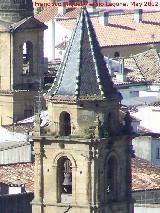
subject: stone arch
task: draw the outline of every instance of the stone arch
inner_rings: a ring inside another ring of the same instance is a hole
[[[70,160],[72,164],[72,168],[77,168],[77,165],[75,160],[73,156],[69,153],[65,152],[60,152],[62,153],[57,154],[54,159],[53,162],[53,166],[56,167],[57,167],[57,165],[58,159],[59,159],[64,156],[65,156]]]
[[[76,163],[76,162],[72,155],[68,153],[60,153],[54,158],[53,165],[54,169],[55,168],[56,174],[57,196],[57,202],[63,203],[66,199],[68,203],[70,203],[75,193],[75,187],[73,187],[75,184],[76,170],[75,170],[77,166]],[[66,167],[68,168],[65,168]]]
[[[60,113],[59,120],[59,132],[60,136],[69,136],[71,133],[71,117],[69,113],[65,111],[64,111]]]
[[[104,179],[105,189],[104,194],[105,202],[114,201],[116,201],[118,198],[119,189],[118,182],[118,178],[120,174],[119,173],[119,162],[118,160],[119,158],[116,152],[112,152],[105,158],[104,163]]]

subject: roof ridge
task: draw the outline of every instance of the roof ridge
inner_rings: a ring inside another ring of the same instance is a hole
[[[79,100],[83,96],[90,97],[92,96],[106,98],[112,98],[121,99],[117,91],[114,87],[112,82],[102,53],[101,53],[99,44],[91,21],[88,13],[86,9],[83,9],[78,19],[70,41],[68,46],[66,52],[63,62],[59,68],[55,79],[53,85],[49,91],[50,94],[58,96],[63,96],[74,97]]]
[[[89,30],[88,31],[90,40],[89,38],[89,40],[92,52],[92,56],[95,63],[95,67],[96,73],[97,81],[99,85],[99,88],[101,92],[101,95],[104,95],[104,91],[103,93],[102,88],[100,77],[99,79],[99,73],[97,65],[97,59],[96,59],[94,50],[92,42],[93,42],[91,36],[90,28],[89,27],[89,23],[88,16],[84,17],[87,19],[86,24],[87,22],[87,26]]]
[[[56,94],[57,91],[60,86],[63,76],[64,72],[65,65],[67,61],[70,50],[72,45],[71,45],[75,35],[78,24],[79,20],[80,22],[80,18],[81,17],[77,18],[77,22],[73,31],[68,45],[67,44],[67,48],[64,55],[64,58],[61,64],[60,65],[55,77],[52,87],[48,90],[49,95],[51,91],[52,93],[52,91],[55,87],[55,90],[53,94],[52,95]],[[60,74],[62,75],[58,76],[59,72],[62,68],[62,72]],[[58,83],[55,85],[56,81]],[[57,85],[59,86],[56,87],[56,85]],[[59,76],[59,80],[58,78]]]

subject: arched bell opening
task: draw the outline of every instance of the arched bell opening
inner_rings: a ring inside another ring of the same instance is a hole
[[[33,45],[31,41],[26,41],[28,42],[23,43],[23,59],[22,57],[23,61],[23,75],[30,74],[34,73],[33,72]]]
[[[72,190],[72,166],[71,162],[68,158],[64,156],[65,157],[61,157],[58,161],[57,169],[58,169],[57,173],[58,187],[58,201],[66,203],[71,202]]]
[[[67,112],[63,112],[60,114],[59,123],[59,130],[60,136],[69,136],[71,133],[71,121],[70,114]]]

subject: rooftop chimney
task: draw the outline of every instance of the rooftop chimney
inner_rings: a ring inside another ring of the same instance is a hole
[[[103,26],[107,26],[108,24],[109,13],[104,11],[100,11],[102,12],[99,12],[99,23]]]
[[[134,21],[138,23],[142,21],[142,9],[135,9],[134,12]]]
[[[94,0],[88,0],[87,10],[89,13],[93,13],[96,12],[96,1]]]
[[[58,14],[64,15],[66,12],[66,8],[63,4],[62,6],[58,6]]]

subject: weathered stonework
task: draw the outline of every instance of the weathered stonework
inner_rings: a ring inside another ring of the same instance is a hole
[[[102,55],[87,11],[83,10],[77,22],[76,27],[67,50],[66,56],[58,72],[54,83],[48,93],[48,101],[49,123],[46,134],[44,134],[44,128],[41,128],[38,136],[37,129],[38,122],[35,123],[35,130],[33,139],[34,143],[35,161],[35,195],[32,204],[32,209],[33,213],[62,213],[66,212],[75,213],[132,213],[131,188],[131,164],[132,146],[130,138],[131,130],[129,112],[121,116],[120,107],[121,96],[113,86],[111,81]],[[54,136],[48,137],[49,133]]]
[[[130,188],[130,178],[129,174],[130,170],[130,156],[126,154],[130,145],[128,136],[115,137],[111,143],[105,139],[98,140],[70,139],[56,139],[52,137],[40,137],[34,138],[35,162],[35,197],[33,201],[33,213],[37,211],[39,213],[43,211],[36,209],[41,207],[45,213],[53,212],[58,213],[65,212],[70,205],[70,212],[100,212],[98,213],[105,212],[130,213],[132,207],[130,203],[131,199]],[[60,201],[57,182],[58,181],[57,172],[57,161],[61,156],[66,156],[72,161],[72,190],[71,201],[64,203]],[[105,179],[105,162],[112,156],[116,156],[118,163],[118,171],[117,175],[118,179],[117,188],[117,199],[113,201],[108,201],[106,197],[110,195],[107,192],[107,183]],[[64,143],[64,149],[60,148],[59,143]],[[43,182],[39,181],[43,177]],[[41,160],[36,156],[41,157]],[[40,145],[42,149],[40,150]]]
[[[24,118],[29,111],[30,113],[30,117],[33,112],[33,104],[35,96],[38,95],[38,89],[40,82],[43,84],[43,80],[41,80],[43,75],[43,32],[46,26],[32,17],[29,18],[29,11],[27,18],[22,20],[23,16],[18,21],[20,22],[4,22],[1,16],[5,11],[3,3],[0,3],[0,41],[1,45],[0,50],[0,114],[1,124],[10,124],[16,121],[15,120]],[[29,54],[24,55],[24,44],[27,43],[31,44],[30,53],[32,61],[30,63],[32,67],[31,71],[25,71],[24,69],[27,64],[28,63],[24,64],[24,59],[28,60],[27,58]],[[24,7],[24,11],[28,9],[29,5],[31,5],[29,1],[28,2]],[[16,9],[15,13],[21,15],[21,9]],[[12,12],[8,9],[8,14],[10,11],[10,17],[12,17]],[[8,2],[8,8],[11,6]],[[16,7],[19,8],[17,5],[16,3]],[[5,4],[5,8],[7,7]]]

